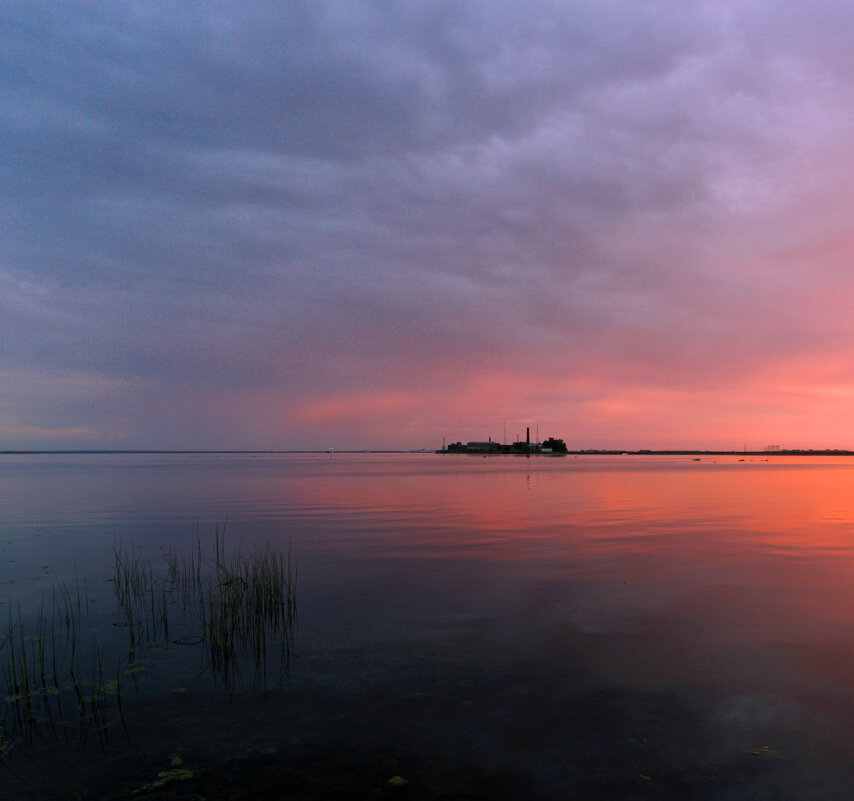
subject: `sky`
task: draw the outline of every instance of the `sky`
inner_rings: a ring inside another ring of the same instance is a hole
[[[572,448],[854,448],[854,6],[844,2],[454,0],[383,2],[127,2],[6,0],[0,15],[0,449],[263,449],[436,448],[446,441],[558,436]]]

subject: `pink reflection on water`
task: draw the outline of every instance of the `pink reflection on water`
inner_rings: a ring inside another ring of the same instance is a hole
[[[683,682],[702,678],[782,685],[843,687],[854,666],[854,459],[839,457],[701,457],[663,457],[471,458],[466,456],[337,454],[260,457],[164,457],[85,460],[76,456],[72,466],[57,457],[47,471],[38,460],[8,473],[0,488],[8,521],[31,517],[37,524],[69,518],[82,525],[95,519],[104,524],[103,542],[108,554],[113,524],[121,534],[131,522],[143,528],[152,547],[193,539],[197,520],[209,529],[226,518],[234,539],[266,538],[292,545],[301,568],[303,599],[323,598],[333,618],[352,626],[396,613],[412,628],[416,621],[495,619],[505,631],[576,632],[599,642],[600,672],[628,680]],[[17,575],[24,557],[14,539],[7,547],[7,574]],[[28,544],[34,567],[56,562],[56,551]]]
[[[782,691],[812,692],[816,683],[840,688],[854,669],[854,460],[843,458],[704,458],[587,457],[560,459],[421,457],[342,471],[338,479],[321,470],[288,479],[289,498],[300,507],[339,519],[337,548],[351,560],[385,559],[421,593],[446,593],[461,608],[488,610],[523,627],[567,627],[607,640],[598,670],[627,682],[726,681]],[[452,582],[440,572],[464,563],[471,564],[466,585]]]

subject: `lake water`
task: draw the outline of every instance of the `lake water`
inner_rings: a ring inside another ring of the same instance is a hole
[[[854,459],[815,457],[480,457],[426,454],[211,455],[0,455],[0,622],[0,640],[21,623],[33,650],[32,623],[59,586],[66,588],[97,635],[108,686],[114,672],[122,687],[120,711],[111,695],[98,718],[81,723],[67,680],[25,722],[16,722],[11,698],[0,740],[0,798],[359,799],[848,799],[854,789]],[[289,632],[290,658],[259,681],[251,665],[228,687],[212,673],[191,625],[129,659],[116,618],[115,549],[163,570],[164,554],[212,550],[216,531],[227,547],[255,553],[267,543],[291,556],[298,616]],[[0,662],[8,678],[10,641],[3,640]]]

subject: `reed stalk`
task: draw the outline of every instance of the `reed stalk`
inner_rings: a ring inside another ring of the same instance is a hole
[[[108,645],[115,649],[116,679],[109,682],[104,671],[106,653],[95,629],[86,578],[81,582],[75,569],[75,585],[55,584],[50,597],[41,600],[29,618],[19,609],[8,608],[5,631],[0,631],[0,678],[6,694],[5,717],[0,716],[0,732],[28,743],[36,733],[49,732],[58,737],[55,724],[63,721],[64,700],[72,699],[81,743],[93,730],[104,749],[108,746],[108,730],[113,715],[127,731],[123,694],[126,677],[135,683],[150,653],[168,651],[170,643],[203,642],[206,667],[216,685],[230,693],[241,683],[243,666],[249,667],[253,688],[267,688],[269,661],[278,656],[279,681],[284,677],[291,652],[296,618],[296,574],[289,550],[285,555],[269,547],[227,549],[224,528],[215,530],[212,556],[206,557],[199,534],[189,554],[164,553],[164,571],[158,572],[151,561],[142,558],[138,550],[114,540],[112,582],[116,613],[116,635]],[[174,633],[190,630],[194,633],[172,641]]]

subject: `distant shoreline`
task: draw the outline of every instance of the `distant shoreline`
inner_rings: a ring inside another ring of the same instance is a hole
[[[765,457],[780,456],[801,456],[805,455],[826,456],[854,456],[854,451],[841,449],[783,449],[775,451],[713,450],[649,450],[643,449],[634,451],[606,450],[582,450],[568,452],[577,455],[667,455],[716,456],[720,455],[739,456],[761,456]]]
[[[481,456],[521,456],[532,455],[529,451],[500,453],[455,451],[424,449],[404,450],[382,449],[334,450],[176,450],[142,449],[119,450],[115,449],[88,449],[84,450],[0,450],[0,456],[11,455],[277,455],[300,454],[328,455],[345,454],[427,454]],[[836,449],[789,449],[774,451],[700,450],[659,450],[586,449],[582,450],[570,450],[564,453],[533,452],[533,455],[549,457],[573,455],[596,456],[737,456],[764,457],[787,456],[854,456],[854,450]]]
[[[200,450],[133,449],[86,449],[84,450],[0,450],[0,455],[171,455],[271,455],[302,454],[320,454],[324,455],[370,453],[398,453],[402,454],[435,453],[432,449],[397,450],[387,449],[369,449],[347,450],[328,449],[322,450],[234,450],[228,449]]]
[[[528,452],[520,451],[516,452],[456,451],[436,450],[436,454],[444,455],[483,456],[523,456],[532,455],[549,457],[554,456],[582,455],[589,456],[697,456],[748,456],[752,457],[801,456],[854,456],[854,451],[850,450],[834,449],[817,450],[813,449],[792,449],[773,451],[694,450],[597,450],[585,449],[587,450],[571,450],[559,453],[540,452],[532,451]]]

